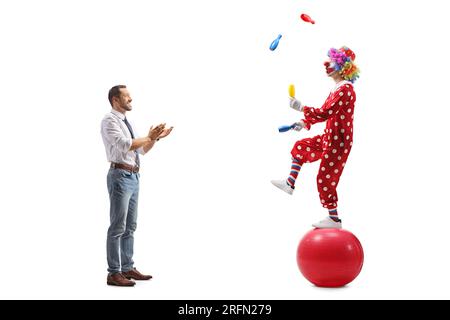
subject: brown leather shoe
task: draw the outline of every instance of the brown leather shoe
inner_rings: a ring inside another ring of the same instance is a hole
[[[116,274],[108,275],[107,280],[107,284],[110,285],[115,286],[130,287],[135,285],[136,283],[133,281],[131,281],[125,277],[122,273],[114,273]]]
[[[139,272],[136,268],[132,269],[132,270],[125,272],[122,273],[124,277],[128,278],[126,279],[143,280],[148,280],[152,279],[152,276],[150,275],[144,275]]]

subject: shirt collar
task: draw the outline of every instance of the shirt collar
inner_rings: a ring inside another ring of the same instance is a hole
[[[121,113],[114,109],[111,109],[111,113],[118,117],[120,120],[124,120],[125,119],[125,115]]]
[[[346,80],[343,80],[338,83],[336,85],[333,90],[333,92],[340,88],[342,86],[348,84],[352,85],[352,83],[351,82]]]

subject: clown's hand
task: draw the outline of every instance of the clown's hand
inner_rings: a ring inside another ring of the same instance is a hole
[[[302,121],[295,123],[294,126],[293,130],[298,131],[298,132],[302,130],[305,126],[304,122]]]
[[[289,98],[289,104],[291,108],[297,111],[302,112],[303,112],[303,106],[300,101],[294,98],[290,97]]]

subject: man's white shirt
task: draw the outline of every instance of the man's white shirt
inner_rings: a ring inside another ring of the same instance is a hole
[[[105,148],[107,159],[110,162],[127,164],[132,166],[136,166],[136,155],[134,151],[129,151],[132,144],[132,138],[129,130],[124,121],[125,115],[113,109],[112,108],[111,112],[105,115],[101,123],[101,133]],[[135,138],[139,137],[134,127],[131,123],[129,119],[127,119],[132,127]],[[136,151],[140,154],[145,154],[142,147]]]

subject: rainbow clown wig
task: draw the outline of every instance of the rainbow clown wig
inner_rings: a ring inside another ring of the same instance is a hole
[[[358,68],[354,62],[356,56],[352,50],[345,46],[339,49],[331,48],[328,52],[328,56],[333,63],[334,61],[334,69],[339,72],[339,73],[344,79],[353,83],[359,78],[359,74],[360,72]]]

